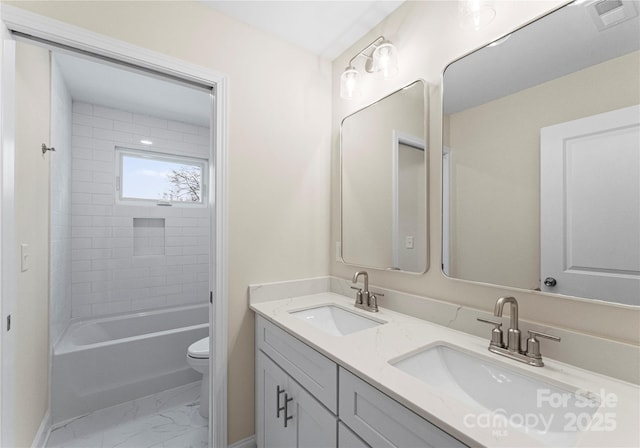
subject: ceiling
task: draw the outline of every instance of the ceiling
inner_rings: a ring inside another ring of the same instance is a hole
[[[322,57],[332,60],[341,54],[402,4],[405,0],[393,1],[384,0],[328,1],[287,0],[289,1],[204,1],[208,6],[236,19],[268,33],[279,37]]]
[[[55,53],[54,59],[61,71],[70,94],[75,100],[152,116],[204,126],[208,126],[211,107],[210,95],[205,91],[122,67],[64,53]]]
[[[288,1],[204,1],[208,6],[232,17],[330,60],[334,59],[380,22],[405,1],[308,1],[292,0]],[[55,60],[60,68],[70,93],[73,99],[105,106],[208,127],[211,105],[209,95],[203,91],[123,67],[72,54],[55,52]]]

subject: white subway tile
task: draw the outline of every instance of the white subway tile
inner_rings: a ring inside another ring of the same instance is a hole
[[[72,272],[80,272],[89,271],[92,269],[91,266],[91,261],[87,260],[84,260],[80,261],[72,261],[71,266]]]
[[[113,129],[113,120],[103,118],[99,117],[96,117],[89,115],[73,113],[73,123],[80,125],[85,125],[89,127],[94,128]]]
[[[95,193],[91,195],[92,197],[92,204],[97,205],[113,205],[115,201],[115,199],[114,194],[95,194]]]
[[[88,182],[92,181],[93,177],[91,172],[83,170],[74,169],[72,170],[71,179],[74,181],[81,181]]]
[[[79,160],[91,160],[93,155],[93,150],[87,148],[77,147],[72,150],[72,160],[76,161],[75,163],[72,161],[77,170],[86,172],[90,172],[90,166],[91,165],[86,165],[88,168],[85,167],[82,162],[79,162]]]
[[[72,215],[71,220],[72,227],[73,226],[91,226],[92,224],[92,217],[90,216],[82,216]]]
[[[72,238],[72,248],[73,250],[84,249],[88,249],[92,248],[91,239],[92,238]]]
[[[93,112],[93,105],[87,103],[75,101],[72,104],[72,110],[74,113],[91,115]]]
[[[76,283],[72,284],[72,294],[79,294],[90,293],[91,291],[91,284],[90,282],[86,282],[84,283]]]
[[[72,310],[71,318],[84,318],[92,316],[91,307],[90,305],[82,303],[77,303],[74,301],[71,308]]]
[[[139,114],[133,114],[133,122],[137,124],[158,128],[167,128],[167,120]]]
[[[91,198],[91,194],[89,193],[72,193],[72,203],[75,204],[90,204],[92,203]]]
[[[72,127],[72,135],[76,136],[91,137],[92,135],[92,128],[89,126],[78,124],[73,124]]]
[[[105,315],[131,311],[131,301],[119,301],[117,302],[108,302],[97,304],[91,305],[91,311],[93,316],[100,315]]]
[[[183,143],[183,134],[179,132],[171,131],[165,128],[149,127],[149,135],[152,139],[156,137],[167,140],[168,141],[172,141],[178,143]]]
[[[133,115],[131,112],[95,105],[94,104],[93,111],[93,116],[99,117],[125,122],[131,122]]]
[[[202,146],[202,151],[208,151],[209,147],[209,136],[200,135],[184,134],[184,142],[196,145]]]
[[[131,227],[113,227],[113,236],[116,237],[133,237],[133,228]]]
[[[167,128],[172,131],[183,133],[199,135],[202,127],[182,122],[174,121],[168,121],[168,125]]]
[[[93,138],[112,142],[127,143],[132,143],[132,137],[130,133],[118,131],[102,129],[98,128],[93,128]]]
[[[96,160],[108,162],[112,164],[112,168],[111,170],[115,172],[116,168],[115,167],[115,152],[116,151],[112,150],[97,149],[92,151],[92,156],[93,160]]]
[[[114,247],[113,242],[113,238],[94,237],[92,240],[92,247],[94,248],[105,249],[110,249]]]
[[[113,124],[113,129],[118,131],[136,134],[148,135],[149,128],[146,126],[129,122],[115,121]],[[132,140],[135,142],[139,142],[139,140]]]

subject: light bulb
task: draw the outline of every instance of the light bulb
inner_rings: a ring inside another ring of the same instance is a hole
[[[397,51],[394,45],[387,41],[385,41],[374,50],[373,55],[373,68],[375,72],[380,72],[385,79],[395,76],[398,72],[397,55]]]
[[[359,95],[359,74],[357,70],[352,67],[347,67],[341,76],[340,81],[340,96],[345,99],[351,99]]]
[[[478,30],[485,26],[493,20],[496,14],[491,1],[487,0],[459,0],[460,24],[462,28]]]

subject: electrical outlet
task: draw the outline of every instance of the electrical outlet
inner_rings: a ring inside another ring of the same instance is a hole
[[[20,245],[21,263],[21,272],[24,272],[30,269],[30,258],[29,245],[24,243]]]
[[[406,236],[405,239],[405,249],[414,249],[414,237],[412,236]]]

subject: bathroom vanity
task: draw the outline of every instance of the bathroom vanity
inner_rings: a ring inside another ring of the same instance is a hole
[[[489,340],[477,337],[383,308],[377,314],[356,309],[352,298],[329,292],[290,298],[252,303],[250,308],[256,312],[256,433],[258,447],[297,446],[301,447],[434,446],[440,447],[485,446],[637,446],[640,441],[637,429],[638,411],[638,386],[547,359],[544,367],[533,367],[489,353],[487,349]],[[514,415],[540,419],[521,424],[513,419]],[[564,400],[559,407],[554,401],[559,396]]]

